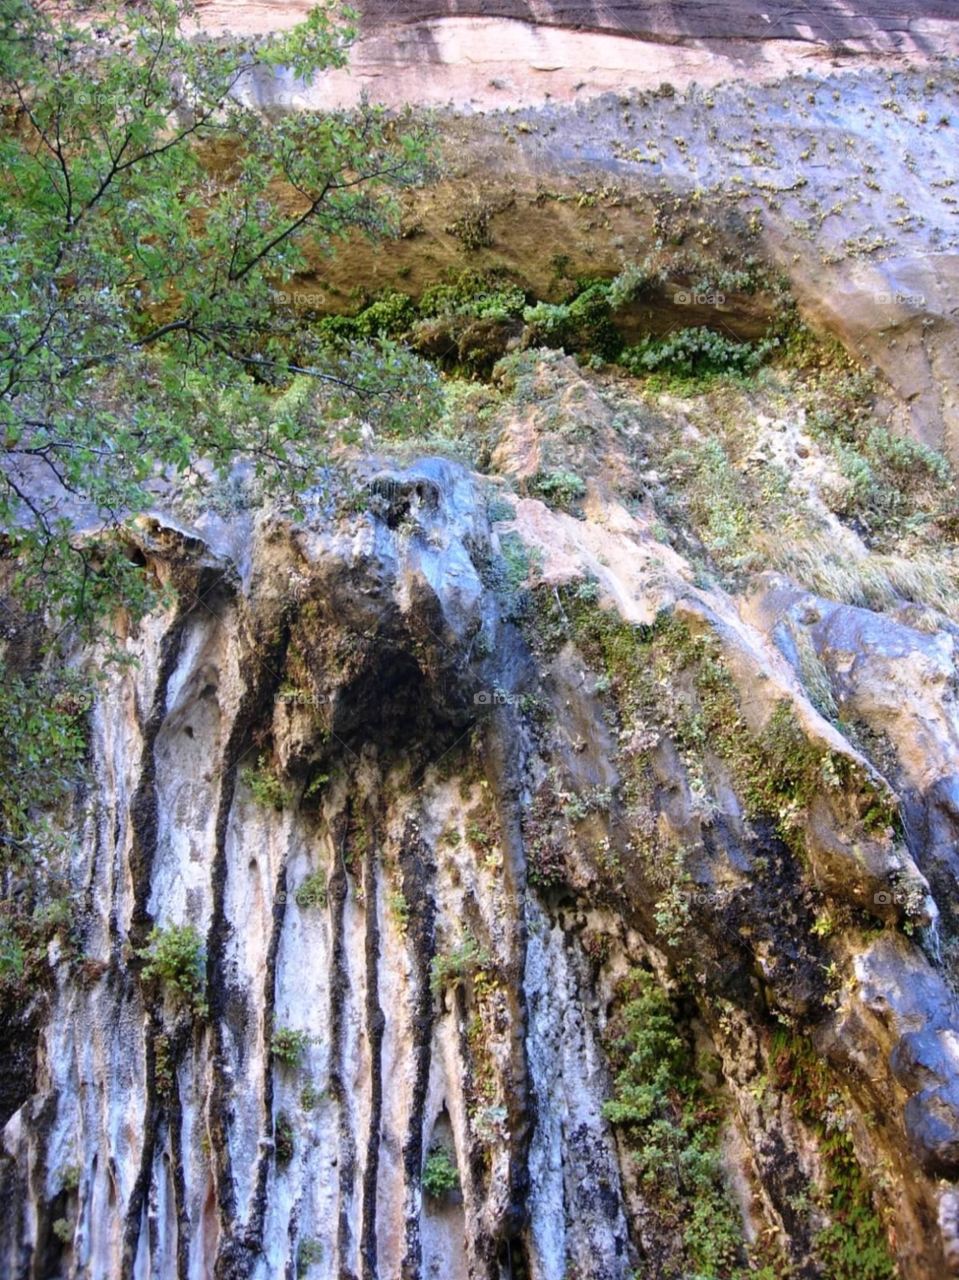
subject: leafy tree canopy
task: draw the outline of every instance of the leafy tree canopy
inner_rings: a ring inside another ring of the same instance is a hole
[[[142,0],[122,6],[49,10],[16,0],[0,0],[0,625],[5,643],[0,648],[0,817],[0,992],[43,957],[50,915],[36,915],[58,874],[58,829],[41,814],[76,787],[86,751],[84,725],[91,689],[51,658],[51,637],[97,628],[118,609],[140,614],[153,600],[124,531],[150,504],[157,482],[182,488],[229,472],[239,463],[290,498],[314,481],[332,435],[366,422],[396,432],[413,430],[436,408],[437,378],[429,368],[380,333],[339,340],[284,304],[286,282],[351,236],[384,237],[399,231],[399,192],[428,178],[436,162],[429,122],[365,102],[350,111],[298,111],[272,123],[253,104],[263,84],[301,82],[346,65],[355,15],[323,4],[290,31],[256,40],[211,39],[200,34],[188,0]]]
[[[294,490],[311,481],[328,437],[317,423],[360,418],[407,431],[432,410],[437,386],[429,369],[387,339],[338,345],[282,305],[284,283],[351,234],[381,237],[398,231],[398,192],[429,175],[434,157],[428,125],[366,102],[350,111],[292,113],[271,124],[251,102],[262,77],[310,78],[346,64],[355,15],[322,5],[290,31],[256,40],[214,40],[188,31],[193,12],[185,0],[151,0],[63,20],[15,0],[0,0],[0,521],[20,567],[17,586],[28,607],[43,607],[74,623],[147,600],[120,541],[88,536],[90,530],[116,530],[148,505],[151,480],[195,477],[199,467],[225,472],[240,459],[251,459],[262,482]],[[308,380],[316,390],[304,395],[296,379]]]

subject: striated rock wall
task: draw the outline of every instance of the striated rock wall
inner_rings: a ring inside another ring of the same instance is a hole
[[[0,1079],[0,1276],[75,1280],[311,1277],[600,1280],[700,1274],[923,1280],[959,1273],[958,736],[955,531],[947,511],[907,510],[892,542],[859,516],[840,467],[859,405],[814,403],[786,376],[698,398],[675,388],[646,398],[560,354],[524,352],[458,392],[467,409],[430,442],[352,460],[349,478],[319,478],[301,524],[277,508],[185,515],[172,500],[137,528],[137,556],[177,599],[120,637],[133,666],[113,668],[89,716],[89,775],[67,816],[71,929],[52,932],[48,983],[3,1007],[7,1062]],[[537,297],[560,299],[575,278],[607,276],[666,247],[689,265],[619,322],[635,337],[700,324],[755,338],[772,312],[770,298],[731,286],[720,305],[675,299],[704,270],[764,255],[789,274],[805,316],[883,375],[879,426],[957,454],[955,158],[955,15],[949,3],[860,5],[555,7],[367,7],[353,78],[254,86],[266,111],[352,103],[358,92],[458,105],[442,119],[447,179],[409,201],[402,237],[375,258],[355,244],[302,276],[337,311],[354,285],[421,292],[450,271],[506,269]],[[628,1023],[635,1005],[670,1025],[658,1119],[683,1132],[682,1160],[650,1162],[643,1120],[615,1118],[644,1041]],[[202,1001],[147,966],[155,931],[187,927],[201,949]],[[204,6],[203,24],[257,31],[294,21],[297,6]],[[430,1160],[439,1150],[456,1170],[454,1188],[430,1191]],[[720,1237],[728,1251],[710,1271],[701,1259]],[[914,532],[940,529],[938,560]],[[485,232],[468,244],[464,212]]]
[[[608,487],[618,463],[599,397],[588,420],[606,459],[579,518],[530,498],[498,511],[488,481],[453,462],[427,458],[403,468],[365,463],[353,514],[318,496],[303,526],[271,512],[182,528],[159,516],[140,533],[149,564],[178,583],[178,605],[147,619],[124,643],[137,662],[102,691],[91,720],[92,789],[77,802],[79,833],[71,863],[79,954],[53,943],[51,987],[21,1016],[37,1028],[35,1075],[5,1120],[2,1272],[13,1277],[515,1276],[609,1278],[670,1275],[684,1254],[683,1225],[664,1216],[654,1188],[636,1176],[629,1134],[607,1121],[620,982],[639,965],[676,994],[682,1027],[725,1111],[722,1156],[744,1240],[778,1249],[780,1274],[833,1275],[818,1240],[837,1220],[822,1189],[831,1125],[848,1135],[903,1278],[945,1275],[956,1255],[952,1178],[959,1175],[958,1007],[936,963],[937,918],[955,891],[955,629],[823,601],[773,575],[742,599],[694,587],[685,559],[654,536],[648,511],[630,515]],[[764,743],[763,774],[788,771],[768,727],[787,706],[791,750],[820,762],[784,826],[769,821],[729,741]],[[207,1010],[192,1011],[169,985],[145,977],[143,951],[152,925],[192,925],[204,942]],[[885,776],[811,705],[794,636],[800,627],[840,698],[891,745]],[[830,1075],[830,1119],[814,1125],[799,1074],[789,1085],[777,1033],[807,1042]],[[697,758],[686,715],[709,719],[711,688],[742,717],[728,742],[717,724]],[[460,1189],[441,1197],[423,1192],[424,1163],[438,1142],[454,1156]],[[521,415],[502,437],[500,467],[520,483],[525,426]],[[603,679],[593,648],[614,625],[617,643],[642,646]],[[505,571],[517,530],[535,565],[525,589]],[[893,786],[905,802],[902,834],[871,814],[891,812]],[[646,667],[667,684],[654,702],[642,703]],[[282,1031],[303,1033],[296,1054],[276,1050]],[[803,830],[802,858],[786,832]],[[680,849],[678,878],[662,873]],[[832,914],[835,937],[813,925]]]
[[[365,28],[421,23],[431,19],[475,17],[516,20],[546,27],[556,26],[626,35],[636,39],[671,44],[732,41],[767,42],[782,40],[831,46],[847,45],[885,53],[900,50],[929,52],[937,36],[957,20],[954,6],[947,0],[921,0],[920,4],[893,0],[860,0],[854,5],[841,5],[831,0],[812,0],[798,8],[781,0],[717,0],[716,4],[696,0],[632,2],[594,4],[560,3],[538,0],[530,5],[519,0],[477,0],[473,3],[451,5],[440,0],[404,0],[403,4],[382,0],[367,0],[354,6]],[[240,7],[230,0],[207,0],[198,7],[205,23],[229,22],[246,30],[273,29],[292,20],[291,13],[305,12],[306,4],[281,4],[264,0]]]
[[[444,179],[407,199],[401,237],[372,254],[362,242],[347,246],[334,262],[317,258],[291,285],[329,311],[342,310],[359,278],[370,293],[390,288],[418,296],[431,285],[463,270],[503,270],[536,297],[560,301],[576,279],[611,278],[626,264],[671,257],[687,267],[670,272],[659,294],[636,309],[631,328],[659,332],[700,324],[738,336],[753,336],[766,319],[761,299],[715,283],[697,293],[696,281],[723,279],[722,265],[767,260],[787,279],[803,317],[817,333],[834,335],[858,362],[877,368],[899,402],[903,430],[959,459],[959,342],[955,321],[959,299],[955,146],[959,85],[954,58],[907,65],[736,64],[694,69],[674,83],[669,69],[633,57],[608,81],[582,80],[575,59],[569,68],[584,91],[565,104],[522,93],[523,80],[484,72],[480,97],[458,92],[438,121],[445,159]],[[359,63],[349,77],[335,72],[312,86],[261,80],[245,88],[269,112],[353,103],[364,86]],[[392,83],[374,78],[365,88],[395,103],[436,83],[433,64],[411,53],[414,66]]]

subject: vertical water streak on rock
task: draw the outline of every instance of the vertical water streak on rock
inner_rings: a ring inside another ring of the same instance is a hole
[[[99,866],[106,847],[105,830],[106,824],[103,809],[103,797],[107,788],[97,785],[92,776],[88,781],[83,781],[76,790],[73,801],[77,815],[87,814],[80,831],[79,842],[81,848],[89,847],[91,852],[81,893],[76,925],[77,935],[82,947],[85,951],[90,923],[99,915],[96,904],[96,880]],[[96,753],[91,749],[91,757]]]
[[[524,903],[526,894],[526,866],[522,832],[522,801],[524,770],[523,739],[515,708],[504,705],[496,710],[487,758],[503,840],[505,887],[518,907],[513,915],[512,953],[505,984],[511,1006],[510,1079],[505,1082],[510,1138],[510,1195],[509,1220],[503,1224],[507,1239],[521,1230],[526,1223],[526,1200],[530,1183],[528,1161],[531,1138],[535,1122],[535,1100],[530,1085],[527,1052],[528,1019],[524,982],[526,963],[527,937]]]
[[[121,1258],[121,1280],[132,1280],[139,1247],[144,1207],[151,1182],[156,1149],[156,1138],[162,1110],[157,1094],[155,1041],[157,1029],[152,1014],[145,1032],[145,1112],[143,1120],[143,1142],[139,1167],[126,1210]]]
[[[299,1280],[298,1275],[300,1268],[298,1264],[296,1244],[298,1236],[299,1222],[300,1200],[296,1199],[290,1216],[287,1231],[288,1255],[284,1273],[284,1280]]]
[[[187,617],[187,611],[179,610],[173,622],[161,640],[158,676],[150,713],[144,726],[138,784],[130,808],[131,835],[130,868],[134,898],[130,930],[138,943],[152,921],[147,911],[154,858],[157,846],[158,800],[156,785],[156,742],[165,718],[168,688],[180,656]]]
[[[156,742],[165,718],[169,684],[180,656],[188,612],[181,608],[161,640],[158,676],[150,713],[144,726],[138,785],[130,807],[131,834],[130,869],[133,886],[133,904],[130,933],[133,945],[145,943],[147,927],[152,921],[147,909],[153,865],[157,847],[158,801],[156,786]],[[150,1182],[156,1147],[156,1130],[163,1110],[156,1091],[155,1037],[163,1027],[154,1011],[147,1018],[144,1029],[145,1073],[145,1095],[142,1144],[139,1167],[126,1208],[121,1259],[122,1277],[132,1276],[138,1250],[144,1203]]]
[[[275,1010],[277,957],[285,919],[287,860],[284,856],[277,874],[272,911],[272,929],[266,957],[266,969],[263,988],[264,1012],[263,1026],[264,1044],[263,1112],[266,1136],[274,1137],[273,1107],[274,1091],[274,1079],[271,1048]],[[245,1237],[245,1246],[252,1256],[259,1253],[262,1247],[268,1195],[267,1190],[270,1166],[276,1155],[272,1145],[262,1144],[258,1158],[253,1203]]]
[[[212,900],[212,919],[208,937],[207,984],[211,1024],[212,1053],[207,1114],[219,1229],[215,1274],[217,1280],[229,1280],[233,1258],[232,1234],[236,1216],[236,1203],[229,1146],[228,1121],[228,1088],[223,1069],[226,1064],[226,1048],[221,1019],[226,1001],[222,977],[226,935],[229,927],[225,918],[226,860],[226,832],[236,787],[235,766],[239,756],[240,733],[235,725],[224,754],[222,786],[216,828],[216,844],[211,878]]]
[[[420,1228],[421,1191],[420,1184],[423,1160],[424,1116],[431,1067],[434,1014],[434,1000],[430,985],[430,969],[435,950],[435,902],[429,891],[433,868],[427,864],[428,846],[407,825],[399,858],[403,879],[403,893],[409,905],[409,936],[414,958],[415,999],[411,1053],[414,1069],[408,1133],[402,1150],[407,1191],[406,1250],[402,1265],[402,1280],[419,1280],[422,1255]]]
[[[237,1280],[248,1273],[250,1261],[237,1234],[237,1207],[229,1140],[230,1108],[230,1075],[224,1026],[229,998],[229,985],[225,971],[226,943],[232,927],[227,917],[225,903],[228,872],[227,835],[236,791],[238,767],[249,751],[248,739],[267,698],[272,695],[272,684],[256,681],[263,671],[274,681],[273,669],[277,664],[273,650],[283,651],[289,637],[284,630],[267,656],[251,668],[253,678],[237,712],[221,761],[221,790],[217,814],[214,857],[211,872],[212,915],[207,942],[207,984],[212,1046],[207,1115],[219,1226],[219,1235],[214,1272],[216,1280]]]
[[[33,1280],[45,1280],[49,1273],[47,1265],[49,1251],[52,1245],[54,1213],[46,1194],[47,1170],[47,1140],[53,1128],[59,1105],[59,1095],[55,1092],[42,1102],[32,1116],[37,1134],[37,1157],[31,1172],[29,1189],[31,1202],[37,1209],[37,1230],[36,1245],[31,1258],[24,1257],[22,1275]]]
[[[378,831],[377,821],[373,817],[369,822],[371,837],[367,844],[363,871],[366,912],[365,952],[366,970],[366,1030],[370,1048],[370,1109],[366,1159],[363,1176],[363,1200],[361,1250],[363,1280],[377,1280],[376,1200],[383,1099],[382,1055],[385,1021],[378,997],[379,932],[377,887]]]
[[[451,995],[460,1080],[456,1087],[464,1093],[464,1110],[468,1112],[471,1095],[475,1097],[475,1063],[469,1036],[470,1015],[465,984],[457,984]],[[482,1153],[475,1142],[470,1142],[469,1124],[463,1151],[457,1153],[461,1183],[465,1204],[473,1204],[482,1209],[485,1196],[489,1188],[489,1181]],[[491,1267],[496,1250],[496,1241],[484,1227],[484,1219],[478,1212],[472,1222],[467,1208],[465,1232],[470,1247],[478,1258],[485,1258]]]
[[[191,1224],[188,1210],[185,1178],[183,1164],[183,1119],[178,1076],[174,1065],[171,1074],[171,1093],[166,1107],[170,1133],[173,1184],[177,1227],[176,1272],[177,1280],[189,1280],[189,1250],[191,1239]]]
[[[113,838],[110,892],[110,904],[108,916],[108,934],[110,941],[112,961],[119,967],[123,941],[119,921],[118,889],[122,882],[122,854],[121,850],[122,836],[121,806],[118,804],[113,823]]]
[[[337,1231],[338,1274],[341,1280],[356,1280],[345,1261],[348,1256],[351,1242],[350,1209],[354,1186],[356,1153],[343,1076],[344,1015],[349,984],[346,968],[346,953],[344,931],[345,906],[349,888],[345,859],[350,823],[350,802],[337,820],[338,830],[334,831],[334,847],[338,846],[339,852],[329,884],[328,894],[331,911],[332,936],[330,990],[330,1075],[329,1094],[339,1107],[339,1131],[340,1147],[338,1159],[339,1187],[339,1205]]]

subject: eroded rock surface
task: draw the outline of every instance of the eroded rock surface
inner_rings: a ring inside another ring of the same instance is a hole
[[[957,459],[955,16],[952,4],[545,6],[430,4],[366,7],[354,75],[252,85],[266,112],[350,104],[359,94],[455,104],[442,120],[448,175],[407,203],[402,236],[373,260],[356,244],[302,275],[335,312],[354,285],[422,292],[465,268],[506,273],[539,299],[668,250],[679,265],[614,319],[629,341],[703,324],[748,341],[763,335],[782,299],[739,268],[755,259],[785,272],[805,318],[878,373],[866,392],[833,351],[747,379],[645,391],[600,360],[520,347],[521,322],[487,318],[459,334],[459,356],[489,355],[431,441],[350,451],[306,497],[304,519],[231,500],[198,512],[169,492],[137,530],[135,554],[177,600],[121,633],[129,666],[112,667],[89,716],[90,774],[67,816],[71,930],[51,930],[48,982],[3,1010],[9,1045],[0,1095],[0,1276],[87,1278],[619,1280],[698,1275],[923,1280],[959,1274],[959,723],[956,706],[959,611],[955,509],[930,497],[945,464],[896,441],[920,439]],[[153,930],[188,929],[201,949],[202,1001],[147,968]],[[292,23],[298,7],[207,5],[203,25],[256,31]],[[722,301],[702,300],[694,286],[705,269],[727,272]]]
[[[830,1274],[817,1240],[837,1219],[816,1189],[829,1180],[819,1148],[834,1120],[811,1125],[808,1104],[785,1083],[780,1034],[814,1047],[860,1169],[886,1171],[869,1186],[906,1278],[944,1274],[955,1255],[951,1180],[959,1175],[959,1013],[938,959],[938,917],[954,896],[955,813],[944,799],[956,770],[953,624],[838,605],[766,574],[743,596],[697,587],[686,560],[655,531],[651,506],[631,514],[617,496],[630,456],[604,395],[555,356],[538,373],[602,459],[579,515],[494,491],[485,478],[448,459],[363,463],[351,512],[318,492],[302,525],[272,512],[191,528],[158,515],[141,536],[156,570],[179,581],[179,603],[126,638],[137,665],[114,675],[92,718],[93,785],[72,864],[83,967],[55,942],[31,1090],[5,1122],[4,1267],[7,1273],[122,1276],[356,1275],[569,1276],[666,1275],[686,1246],[633,1168],[629,1136],[606,1119],[619,984],[638,965],[676,994],[726,1109],[724,1160],[747,1242],[765,1239],[805,1275]],[[208,1011],[199,1016],[143,970],[149,927],[190,923],[205,942]],[[502,476],[523,488],[564,431],[506,401],[497,459]],[[813,704],[794,635],[803,627],[838,706],[876,735],[853,742]],[[437,1141],[455,1154],[460,1190],[450,1199],[424,1193],[422,1168]],[[302,1032],[300,1050],[284,1058],[275,1036]]]

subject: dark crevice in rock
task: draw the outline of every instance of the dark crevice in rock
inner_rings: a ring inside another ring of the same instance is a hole
[[[476,1098],[474,1062],[469,1039],[469,1015],[466,989],[464,985],[458,985],[452,994],[452,1015],[455,1021],[458,1054],[462,1069],[464,1095],[469,1106]],[[488,1181],[486,1164],[483,1153],[478,1143],[471,1141],[469,1150],[460,1156],[461,1169],[465,1165],[466,1177],[463,1182],[470,1186],[471,1198],[477,1203],[482,1203]],[[492,1267],[492,1261],[496,1247],[496,1240],[478,1223],[471,1226],[475,1247],[478,1255],[486,1260],[488,1268]]]
[[[424,1113],[431,1065],[434,1018],[434,999],[430,986],[430,969],[435,950],[435,927],[436,905],[429,888],[435,869],[428,847],[412,829],[408,820],[399,856],[404,897],[409,905],[410,917],[408,936],[413,957],[414,1009],[412,1055],[414,1074],[411,1096],[408,1132],[403,1147],[405,1178],[407,1188],[419,1188],[423,1163]],[[419,1280],[422,1260],[422,1247],[419,1212],[412,1197],[406,1217],[405,1239],[406,1245],[402,1268],[402,1280]]]
[[[22,1269],[19,1274],[26,1280],[45,1280],[50,1275],[59,1273],[63,1248],[51,1229],[57,1217],[57,1204],[48,1200],[46,1190],[48,1140],[56,1118],[59,1098],[53,1093],[31,1115],[32,1122],[40,1136],[37,1161],[33,1169],[26,1197],[20,1187],[10,1199],[4,1199],[3,1214],[5,1230],[20,1227],[30,1202],[36,1206],[37,1214],[36,1246],[32,1251],[26,1248],[21,1249]]]
[[[267,951],[263,993],[264,1009],[264,1036],[263,1115],[268,1137],[275,1139],[273,1116],[274,1088],[274,1077],[271,1047],[274,1024],[278,954],[286,911],[287,891],[287,863],[284,857],[278,870],[274,888],[272,914],[272,928]],[[268,1207],[268,1185],[271,1162],[275,1159],[275,1144],[262,1146],[257,1162],[255,1186],[250,1217],[245,1234],[245,1245],[251,1256],[258,1254],[262,1248],[264,1226]]]
[[[108,919],[108,929],[110,940],[113,963],[119,963],[123,939],[119,924],[119,913],[118,896],[119,888],[122,883],[122,841],[123,827],[120,807],[118,807],[112,829],[113,852],[111,871],[111,898]]]
[[[290,1215],[287,1231],[287,1239],[289,1247],[289,1253],[284,1270],[284,1280],[299,1280],[296,1247],[299,1223],[300,1202],[296,1201]]]
[[[510,1004],[510,1067],[508,1077],[504,1082],[510,1135],[510,1204],[508,1214],[501,1226],[505,1240],[517,1237],[526,1224],[526,1202],[530,1184],[528,1163],[530,1144],[536,1121],[534,1095],[530,1085],[527,1051],[528,1015],[523,978],[526,968],[527,935],[524,910],[520,907],[512,915],[511,955],[505,984]],[[504,879],[507,890],[518,904],[524,900],[527,888],[522,826],[525,767],[523,738],[515,708],[498,708],[494,720],[496,732],[489,736],[487,759],[494,792],[504,851]]]
[[[374,818],[371,814],[368,820],[370,831],[362,870],[366,908],[365,922],[366,1000],[366,1031],[370,1055],[370,1104],[366,1159],[363,1175],[362,1235],[360,1244],[363,1280],[377,1280],[377,1228],[376,1207],[383,1103],[382,1054],[385,1019],[379,1002],[378,975],[380,943],[378,917],[377,882],[378,833]]]
[[[36,999],[24,1006],[7,999],[0,1004],[0,1025],[3,1029],[4,1070],[0,1075],[0,1126],[4,1125],[23,1103],[29,1099],[35,1080],[38,1045],[43,1013],[42,1002]]]
[[[144,1039],[145,1095],[142,1142],[138,1172],[130,1193],[124,1223],[121,1268],[121,1280],[133,1280],[139,1248],[144,1213],[152,1180],[158,1133],[163,1109],[158,1099],[156,1076],[156,1037],[162,1029],[162,1022],[157,1022],[157,1014],[151,1014],[146,1027]]]
[[[281,625],[262,659],[250,658],[247,670],[249,685],[233,724],[220,762],[221,786],[216,822],[215,849],[211,873],[212,917],[207,939],[207,985],[212,1044],[212,1066],[207,1115],[220,1235],[214,1273],[217,1280],[238,1280],[248,1274],[252,1261],[237,1233],[237,1207],[230,1146],[232,1078],[225,1022],[235,1022],[240,1033],[249,1015],[244,1003],[235,992],[226,968],[226,946],[231,930],[226,911],[226,889],[229,872],[227,838],[236,793],[238,768],[250,754],[250,733],[268,705],[278,681],[275,671],[281,668],[280,658],[289,638]],[[236,1035],[237,1043],[243,1043],[243,1034]]]
[[[138,784],[130,809],[131,835],[130,865],[134,897],[129,940],[132,945],[145,944],[147,930],[152,921],[147,908],[158,839],[159,804],[156,786],[156,743],[166,715],[169,684],[180,657],[188,612],[181,608],[162,638],[157,680],[150,712],[143,727],[143,742]],[[145,1092],[142,1144],[139,1169],[130,1194],[124,1224],[121,1268],[124,1278],[132,1276],[137,1256],[145,1202],[150,1185],[159,1124],[163,1109],[157,1094],[156,1081],[156,1036],[162,1032],[162,1016],[154,1008],[148,1019],[144,1036]]]
[[[181,610],[163,637],[156,686],[150,711],[143,728],[143,742],[138,784],[130,809],[132,847],[130,854],[130,866],[133,883],[134,904],[131,916],[131,940],[140,943],[144,941],[147,928],[152,922],[147,910],[153,865],[157,847],[158,799],[156,788],[156,742],[165,718],[168,686],[179,660],[187,617],[186,612]]]
[[[344,922],[345,908],[349,885],[346,862],[350,825],[350,805],[338,818],[332,835],[336,855],[328,889],[332,930],[330,993],[330,1066],[329,1093],[339,1110],[339,1150],[337,1163],[339,1186],[339,1209],[336,1236],[340,1280],[357,1280],[344,1260],[348,1256],[352,1237],[351,1218],[355,1176],[356,1154],[345,1079],[344,1045],[346,1007],[349,995]]]
[[[183,1119],[178,1073],[175,1066],[171,1070],[168,1096],[166,1106],[166,1118],[169,1125],[174,1198],[177,1228],[176,1241],[176,1256],[177,1280],[190,1280],[189,1269],[190,1244],[192,1231],[188,1205],[186,1181],[184,1172]]]

